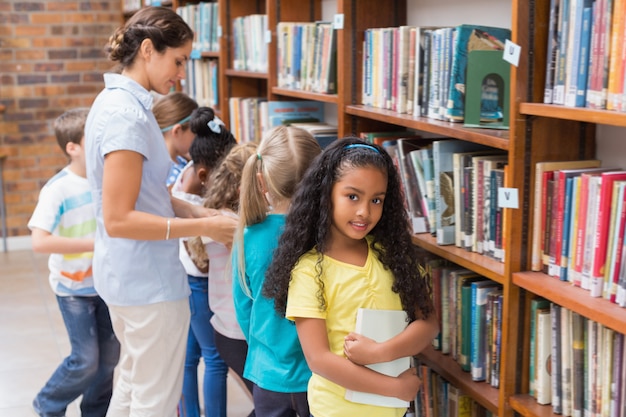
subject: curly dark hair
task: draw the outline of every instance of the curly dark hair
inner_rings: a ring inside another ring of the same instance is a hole
[[[302,255],[315,247],[318,253],[318,296],[321,309],[325,308],[323,281],[321,262],[329,240],[332,218],[332,203],[331,198],[333,186],[347,171],[355,168],[374,167],[386,173],[388,178],[388,184],[383,206],[383,216],[369,234],[373,238],[372,247],[382,264],[394,274],[393,291],[398,294],[410,321],[420,318],[427,318],[434,310],[428,277],[423,276],[418,249],[412,242],[408,216],[405,207],[399,176],[391,156],[380,146],[366,143],[356,137],[346,137],[330,144],[313,163],[300,184],[293,198],[286,220],[285,228],[266,274],[263,295],[274,300],[278,314],[285,314],[288,290],[292,270]],[[375,148],[377,152],[360,147],[347,147],[353,143]]]

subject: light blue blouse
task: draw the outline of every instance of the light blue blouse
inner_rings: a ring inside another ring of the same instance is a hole
[[[100,296],[109,304],[121,306],[135,306],[182,299],[190,294],[185,272],[178,255],[178,239],[149,241],[110,237],[105,230],[102,213],[102,184],[104,156],[112,152],[122,150],[135,151],[143,156],[143,164],[140,191],[135,205],[136,210],[164,217],[175,217],[166,185],[166,180],[170,170],[171,162],[162,134],[152,112],[153,96],[143,87],[128,77],[118,74],[104,74],[105,87],[93,103],[85,128],[85,144],[87,176],[93,194],[97,221],[93,266],[95,287]],[[163,231],[165,235],[165,220]]]

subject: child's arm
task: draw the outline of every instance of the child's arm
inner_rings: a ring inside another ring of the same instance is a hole
[[[413,356],[419,353],[430,344],[439,331],[439,326],[434,312],[428,319],[424,320],[419,319],[412,322],[401,333],[385,342],[379,343],[362,335],[355,333],[351,333],[346,336],[344,344],[344,354],[353,362],[362,365],[391,361],[402,357]]]
[[[295,318],[298,335],[308,364],[312,372],[348,389],[399,398],[406,401],[410,401],[414,399],[422,381],[417,376],[415,368],[410,368],[397,377],[392,377],[381,374],[352,362],[344,357],[337,355],[330,351],[325,320],[313,318]]]
[[[32,248],[34,252],[43,253],[71,254],[76,253],[93,252],[94,248],[94,238],[73,238],[54,235],[47,231],[39,228],[33,228],[31,234]]]

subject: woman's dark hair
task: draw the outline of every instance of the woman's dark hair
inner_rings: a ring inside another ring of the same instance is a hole
[[[217,167],[221,160],[236,143],[236,140],[230,132],[215,116],[213,109],[204,106],[196,108],[191,114],[190,125],[191,131],[196,135],[189,149],[189,153],[195,165],[201,165],[211,170]],[[210,123],[217,132],[211,129]]]
[[[187,23],[171,8],[163,7],[145,7],[136,12],[123,26],[118,28],[110,38],[107,50],[109,57],[112,61],[118,61],[122,67],[127,67],[132,64],[142,42],[146,39],[150,39],[156,51],[161,54],[168,48],[179,48],[194,38],[194,33]]]
[[[372,247],[382,264],[394,274],[393,291],[399,294],[403,307],[411,322],[417,318],[426,318],[434,311],[430,295],[430,287],[427,277],[423,276],[423,270],[417,248],[413,244],[399,176],[392,159],[382,147],[364,142],[357,138],[348,137],[334,142],[326,148],[310,167],[294,195],[286,221],[285,228],[266,274],[263,293],[266,297],[274,299],[276,311],[280,314],[285,314],[288,290],[292,270],[302,255],[315,247],[319,255],[317,280],[319,287],[318,295],[321,310],[325,308],[323,272],[321,268],[321,261],[327,248],[332,219],[332,203],[331,198],[333,186],[348,171],[355,168],[372,167],[379,169],[387,175],[387,190],[384,201],[382,218],[369,234],[373,237]],[[359,144],[355,148],[348,145]]]

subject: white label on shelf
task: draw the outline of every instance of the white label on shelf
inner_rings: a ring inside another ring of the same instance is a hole
[[[518,189],[514,188],[498,188],[498,207],[507,208],[515,208],[515,209],[519,208],[518,197]]]
[[[517,67],[519,63],[519,60],[521,51],[521,47],[507,39],[505,42],[505,46],[503,55],[503,59],[508,62]]]
[[[344,15],[342,14],[336,14],[334,15],[333,24],[333,28],[336,29],[343,29],[344,21]]]
[[[222,37],[222,27],[223,26],[219,25],[217,27],[217,37],[220,38]]]
[[[266,30],[265,33],[265,43],[269,44],[270,42],[271,44],[272,34],[270,30]]]

